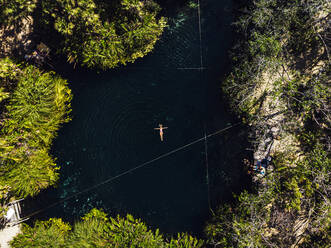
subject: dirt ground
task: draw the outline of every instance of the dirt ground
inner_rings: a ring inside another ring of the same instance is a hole
[[[20,225],[15,225],[15,226],[3,228],[0,232],[0,247],[3,248],[8,248],[10,247],[8,243],[10,241],[20,232]]]

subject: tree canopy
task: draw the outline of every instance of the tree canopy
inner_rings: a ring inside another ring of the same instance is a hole
[[[51,219],[47,221],[37,221],[33,227],[23,224],[22,233],[15,237],[10,246],[14,248],[39,247],[52,247],[75,248],[77,247],[112,248],[116,247],[125,248],[197,248],[202,247],[203,242],[187,234],[179,234],[177,238],[166,239],[160,234],[158,229],[154,232],[148,229],[146,225],[140,220],[128,215],[124,218],[118,216],[115,218],[110,218],[103,212],[97,209],[93,209],[83,217],[82,220],[76,223],[72,229],[69,224],[65,223],[60,219]]]
[[[231,72],[226,78],[222,86],[232,108],[252,129],[251,134],[254,139],[256,153],[262,152],[254,158],[268,154],[273,156],[272,164],[261,179],[254,176],[255,183],[252,192],[243,192],[237,196],[235,203],[222,205],[207,226],[206,231],[209,242],[216,247],[323,247],[330,242],[329,230],[331,221],[330,216],[330,171],[331,167],[330,154],[330,135],[331,113],[330,96],[331,92],[329,83],[330,67],[329,46],[325,44],[330,38],[330,30],[328,26],[330,18],[330,2],[326,0],[291,1],[279,0],[255,0],[244,4],[242,13],[237,18],[236,25],[239,37],[232,51],[233,66]],[[263,150],[265,146],[270,149]]]
[[[79,0],[75,1],[67,0],[60,0],[52,1],[42,1],[43,10],[49,20],[50,18],[54,24],[55,30],[61,34],[63,38],[63,46],[61,50],[66,54],[69,62],[82,64],[94,68],[100,67],[104,69],[116,67],[120,64],[124,65],[129,62],[133,62],[138,58],[142,57],[152,50],[156,42],[160,37],[166,24],[165,18],[157,16],[160,9],[158,5],[151,0],[146,1],[134,0],[129,0],[115,1],[115,4],[107,4],[101,1],[95,1]]]
[[[61,124],[69,121],[71,95],[71,91],[67,86],[67,82],[52,72],[45,73],[33,66],[18,66],[12,61],[8,59],[2,59],[0,62],[0,84],[4,101],[0,135],[0,185],[9,185],[12,191],[17,195],[23,197],[30,195],[33,196],[50,185],[54,185],[58,178],[58,169],[55,164],[54,159],[48,153],[53,139],[56,135],[58,129]]]
[[[32,13],[36,7],[37,0],[0,0],[0,26],[4,24],[9,25],[14,23],[25,17],[26,17]]]

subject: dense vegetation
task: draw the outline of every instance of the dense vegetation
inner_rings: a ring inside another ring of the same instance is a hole
[[[18,235],[11,243],[11,246],[16,248],[35,247],[93,247],[97,248],[112,247],[119,247],[123,248],[127,247],[144,248],[197,248],[202,247],[203,243],[187,234],[178,234],[178,238],[172,238],[166,239],[160,234],[158,230],[154,232],[148,230],[145,224],[139,220],[135,219],[130,215],[127,215],[125,219],[118,216],[115,218],[108,218],[104,212],[93,208],[89,213],[84,216],[81,221],[76,223],[72,229],[70,225],[64,222],[60,219],[51,219],[47,221],[36,222],[33,228],[25,224],[22,229],[23,233]]]
[[[34,31],[39,37],[35,39],[42,42],[56,51],[65,55],[70,63],[84,65],[89,67],[106,69],[115,67],[121,64],[126,64],[144,56],[152,50],[156,42],[160,37],[166,24],[166,18],[157,16],[160,10],[160,6],[151,0],[142,1],[136,0],[124,0],[108,1],[90,0],[78,0],[74,1],[68,0],[47,0],[43,1],[29,0],[1,0],[0,9],[0,25],[12,26],[16,26],[18,31],[22,26],[22,19],[29,17],[34,17]]]
[[[0,24],[17,26],[18,30],[21,27],[19,21],[30,16],[34,17],[35,27],[35,33],[39,34],[38,40],[44,43],[56,51],[64,54],[70,63],[85,65],[89,67],[106,69],[115,67],[121,64],[126,64],[144,56],[152,50],[156,42],[160,37],[166,24],[165,18],[157,16],[160,10],[160,6],[151,0],[146,1],[130,0],[117,0],[107,4],[107,1],[89,0],[80,0],[76,1],[66,0],[58,0],[54,1],[50,0],[43,1],[29,0],[1,0],[0,11]],[[58,36],[53,35],[58,32]],[[58,40],[63,41],[59,44]]]
[[[0,123],[0,216],[1,223],[6,210],[6,205],[11,200],[20,197],[34,196],[44,189],[55,184],[59,176],[55,160],[49,153],[52,142],[61,124],[69,121],[71,94],[66,81],[52,72],[46,72],[45,58],[49,53],[48,45],[54,50],[64,52],[70,62],[106,69],[130,62],[145,55],[153,49],[155,43],[161,35],[166,23],[165,18],[156,16],[161,8],[152,1],[122,0],[107,4],[101,1],[62,1],[30,1],[20,0],[10,1],[2,0],[0,8],[0,25],[5,31],[8,27],[18,34],[29,34],[33,29],[24,30],[24,18],[34,18],[38,16],[43,18],[35,21],[37,33],[45,31],[52,33],[54,29],[59,33],[62,44],[47,43],[47,39],[30,51],[27,47],[15,54],[23,54],[29,62],[37,65],[19,64],[8,58],[0,58],[0,106],[1,110]],[[178,234],[176,238],[164,238],[157,229],[154,233],[146,228],[145,224],[129,215],[125,218],[108,218],[105,213],[94,209],[75,224],[71,232],[71,226],[60,219],[51,219],[47,221],[37,221],[33,227],[23,224],[22,231],[12,242],[11,247],[152,247],[187,248],[202,247],[203,242],[187,234]],[[40,36],[38,42],[44,41]],[[10,50],[0,53],[7,54]]]
[[[331,120],[329,73],[330,69],[329,45],[330,39],[330,3],[326,0],[250,0],[245,3],[237,19],[238,42],[233,50],[233,68],[222,86],[231,106],[243,120],[252,127],[253,142],[257,151],[268,137],[274,145],[272,165],[265,176],[257,179],[253,192],[244,192],[237,196],[235,202],[221,206],[206,227],[207,243],[213,247],[324,247],[331,242],[329,230],[331,221],[330,186],[331,161],[330,156],[331,143],[329,135]],[[19,65],[8,59],[0,59],[0,203],[4,206],[10,196],[32,196],[56,182],[58,175],[54,159],[49,154],[51,143],[60,125],[69,120],[71,94],[65,81],[51,72],[45,72],[33,66]],[[30,15],[39,17],[38,26],[46,33],[56,33],[63,42],[55,45],[45,37],[38,37],[54,50],[62,52],[69,62],[95,68],[111,68],[134,61],[150,52],[166,25],[164,18],[158,16],[159,6],[150,0],[118,0],[106,2],[99,0],[58,0],[52,1],[0,0],[0,25],[15,25],[21,19]],[[36,222],[33,227],[24,224],[21,234],[13,240],[12,247],[202,247],[201,242],[186,234],[179,234],[177,238],[165,238],[157,232],[149,231],[145,224],[129,215],[125,218],[109,218],[100,210],[93,210],[72,227],[60,219]]]
[[[34,10],[36,7],[37,0],[0,0],[0,25],[11,25],[16,23],[26,16],[31,15]]]
[[[274,143],[273,156],[273,170],[269,170],[265,177],[257,180],[255,191],[251,193],[244,192],[237,197],[237,201],[230,205],[223,205],[206,228],[209,242],[216,247],[325,247],[331,242],[329,230],[331,221],[330,186],[330,174],[331,168],[329,131],[331,127],[329,74],[330,70],[330,58],[327,44],[330,39],[330,31],[328,25],[330,14],[330,2],[325,0],[304,1],[256,0],[248,3],[236,23],[240,39],[233,52],[233,69],[223,85],[223,89],[233,107],[246,123],[251,125],[255,144],[263,143],[268,137]],[[256,150],[263,148],[257,145]]]
[[[54,51],[62,52],[68,57],[68,61],[94,67],[106,69],[114,67],[120,64],[125,64],[145,55],[153,49],[155,43],[161,35],[166,23],[165,18],[156,16],[161,8],[152,1],[124,0],[112,1],[108,3],[101,1],[87,1],[83,0],[73,1],[60,0],[54,1],[20,0],[0,0],[0,12],[1,40],[10,40],[10,44],[20,51],[9,49],[0,52],[0,57],[7,55],[19,55],[15,59],[26,59],[40,67],[49,68],[47,61],[50,46]],[[60,125],[70,120],[69,116],[71,95],[70,91],[65,80],[59,77],[53,72],[46,72],[32,65],[19,65],[7,58],[2,58],[0,62],[0,106],[1,112],[0,123],[0,205],[4,207],[11,197],[21,197],[34,196],[44,189],[55,184],[58,178],[58,168],[49,152],[52,142]],[[58,32],[61,44],[52,42],[53,34]],[[24,23],[27,18],[32,26],[27,27]],[[32,41],[21,37],[27,37],[37,39]],[[6,209],[1,208],[1,216]],[[47,32],[47,36],[42,36],[43,32]]]
[[[144,56],[153,49],[155,43],[159,38],[166,24],[165,17],[158,18],[156,17],[160,9],[158,5],[152,1],[124,0],[109,4],[83,0],[75,1],[61,0],[55,1],[42,1],[43,11],[51,17],[45,17],[51,19],[56,31],[60,33],[64,39],[63,51],[67,56],[69,62],[80,63],[89,67],[113,68],[119,64],[125,64],[129,62],[134,62],[136,59]]]
[[[45,73],[33,66],[19,66],[9,59],[0,59],[0,100],[2,101],[1,110],[0,151],[0,179],[1,195],[6,195],[2,200],[8,199],[8,197],[13,196],[20,197],[33,196],[49,186],[54,185],[58,177],[58,169],[55,164],[54,158],[48,153],[53,139],[56,135],[59,125],[70,120],[69,115],[70,109],[71,93],[65,80],[56,75],[52,72]]]

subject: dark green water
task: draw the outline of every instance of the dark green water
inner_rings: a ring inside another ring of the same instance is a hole
[[[235,122],[222,104],[219,91],[220,80],[228,65],[227,55],[232,42],[230,25],[231,19],[231,0],[202,0],[201,16],[202,58],[204,70],[181,68],[199,68],[201,61],[198,13],[196,8],[185,7],[179,10],[170,10],[169,26],[151,54],[131,65],[118,69],[100,73],[78,70],[69,70],[62,73],[69,81],[74,94],[72,121],[61,129],[53,147],[53,153],[61,167],[61,178],[57,188],[46,191],[35,201],[35,208],[41,208],[72,195],[181,146],[203,137],[205,126],[208,134],[219,130]],[[94,207],[101,208],[111,215],[131,213],[136,217],[143,219],[148,225],[167,233],[182,232],[189,232],[200,235],[209,214],[204,143],[200,142],[174,154],[60,204],[39,214],[37,218],[61,217],[69,221],[75,220]],[[243,185],[243,174],[238,162],[241,158],[241,152],[245,147],[245,134],[242,127],[237,127],[208,140],[208,154],[211,203],[213,207],[218,203],[229,198],[232,191],[238,191]],[[152,129],[161,123],[169,127],[164,134],[165,142],[160,142],[158,133]]]

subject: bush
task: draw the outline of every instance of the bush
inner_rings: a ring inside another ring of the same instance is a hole
[[[27,224],[23,224],[21,229],[22,233],[18,234],[11,242],[11,247],[20,248],[45,247],[56,248],[61,247],[65,247],[65,240],[71,228],[69,224],[65,223],[60,219],[51,219],[47,221],[37,221],[33,227],[28,226]]]
[[[138,219],[134,219],[131,215],[127,215],[124,219],[118,216],[115,218],[108,218],[104,212],[93,208],[89,213],[84,216],[81,221],[75,224],[73,230],[69,233],[70,226],[62,222],[61,219],[50,219],[49,221],[37,222],[34,227],[24,226],[22,232],[11,243],[11,247],[15,248],[26,247],[60,247],[73,248],[80,247],[111,248],[115,247],[126,248],[186,248],[202,248],[202,242],[187,234],[179,234],[177,239],[172,238],[170,242],[165,241],[161,234],[160,236],[158,229],[154,232],[148,229],[146,225]]]
[[[22,18],[26,17],[32,13],[36,7],[37,0],[0,0],[0,25],[10,25],[16,22]]]
[[[54,20],[55,29],[64,37],[64,46],[62,50],[67,56],[69,62],[82,64],[91,67],[97,67],[105,69],[115,67],[120,64],[124,65],[129,62],[134,62],[136,59],[144,56],[153,49],[154,45],[161,35],[166,24],[166,20],[162,17],[158,18],[159,6],[152,1],[123,0],[116,5],[107,6],[107,4],[103,4],[102,7],[98,6],[96,1],[79,0],[74,2],[67,0],[48,1],[42,2],[44,12]],[[108,12],[113,14],[111,17]]]
[[[0,63],[5,66],[1,66],[0,78],[1,82],[8,88],[13,88],[13,92],[6,92],[6,110],[3,118],[0,134],[0,185],[9,185],[16,195],[21,197],[32,196],[51,185],[54,185],[58,178],[58,169],[55,164],[54,160],[48,153],[52,142],[60,125],[70,120],[69,114],[70,110],[71,92],[67,86],[66,81],[57,76],[53,73],[44,73],[32,66],[24,67],[17,67],[10,60]],[[12,86],[15,82],[16,87]]]

